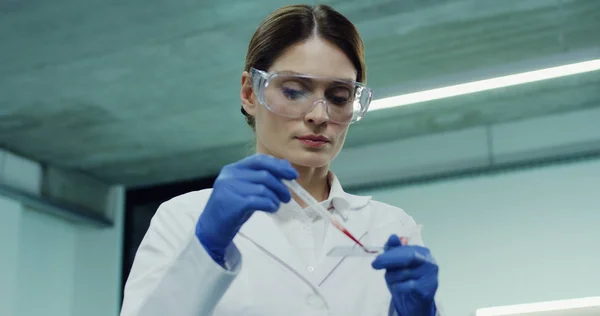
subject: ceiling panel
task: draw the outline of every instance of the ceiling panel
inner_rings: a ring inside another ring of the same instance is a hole
[[[224,164],[247,154],[252,147],[252,134],[239,111],[239,88],[245,53],[249,39],[261,19],[275,8],[294,1],[140,1],[61,0],[50,2],[5,2],[0,4],[0,34],[4,41],[0,54],[0,146],[45,163],[86,172],[110,182],[140,185],[213,174]],[[600,0],[478,0],[342,1],[327,1],[355,22],[365,40],[369,82],[378,97],[419,90],[438,85],[443,80],[453,83],[485,77],[489,69],[513,71],[533,65],[534,61],[551,56],[566,56],[584,50],[600,58]],[[351,128],[347,146],[383,141],[600,105],[598,73],[393,109],[370,113],[365,120]]]

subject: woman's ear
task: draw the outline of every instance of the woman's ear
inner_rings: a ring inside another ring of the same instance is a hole
[[[250,115],[255,116],[257,105],[257,99],[254,93],[252,86],[250,75],[247,71],[243,71],[241,79],[241,85],[240,96],[243,109]]]

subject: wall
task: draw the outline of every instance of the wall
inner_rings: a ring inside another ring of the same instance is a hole
[[[18,201],[0,195],[0,300],[0,315],[21,316],[45,315],[49,316],[90,315],[118,315],[120,304],[120,283],[122,236],[123,188],[116,186],[111,189],[108,206],[115,213],[116,224],[109,228],[101,228],[73,222],[48,214],[27,208]],[[17,187],[32,193],[39,193],[41,170],[37,164],[7,152],[0,150],[0,183]]]
[[[14,316],[43,315],[72,315],[72,298],[75,291],[74,282],[74,269],[77,263],[75,250],[76,240],[76,228],[68,223],[49,215],[25,208],[21,208],[20,217],[19,234],[10,240],[18,240],[19,244],[17,262],[16,298]]]
[[[424,238],[440,265],[440,296],[446,315],[471,315],[477,308],[600,295],[600,274],[596,273],[600,265],[600,254],[597,250],[600,242],[600,160],[595,160],[520,171],[401,187],[390,187],[362,192],[382,201],[401,207],[424,226]]]
[[[20,204],[14,201],[0,197],[0,315],[14,315],[17,281],[17,272],[19,251],[19,234],[21,223],[21,216],[22,210]]]
[[[428,135],[395,141],[345,149],[340,154],[332,163],[332,168],[348,188],[370,186],[441,175],[452,173],[491,169],[512,164],[535,163],[542,160],[573,156],[600,155],[600,105],[594,108],[538,117],[530,119],[476,127],[443,133]]]
[[[75,292],[73,298],[73,316],[85,315],[90,316],[101,316],[118,315],[120,310],[121,296],[122,255],[123,241],[124,203],[125,191],[123,187],[117,186],[111,190],[110,202],[109,207],[116,212],[116,221],[114,227],[101,229],[82,226],[78,226],[76,232],[75,258],[74,285]]]
[[[344,150],[334,163],[333,169],[349,191],[360,194],[372,195],[376,199],[401,207],[424,226],[424,239],[440,263],[440,297],[447,316],[472,315],[477,308],[600,295],[600,254],[597,250],[600,242],[600,157],[600,107],[585,110],[487,126]],[[573,160],[574,156],[586,159]]]

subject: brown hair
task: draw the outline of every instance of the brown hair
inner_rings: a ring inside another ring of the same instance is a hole
[[[245,65],[245,71],[249,71],[251,67],[262,70],[267,71],[276,59],[288,48],[293,45],[309,39],[315,35],[335,45],[347,55],[354,65],[357,71],[356,81],[365,83],[366,79],[363,42],[356,28],[347,18],[327,5],[310,6],[306,5],[290,5],[278,9],[265,18],[258,27],[249,44]],[[247,123],[254,129],[255,125],[254,117],[248,114],[242,107],[241,111],[245,115]]]

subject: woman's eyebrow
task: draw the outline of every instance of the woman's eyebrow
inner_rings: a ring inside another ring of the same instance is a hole
[[[318,78],[320,77],[323,78],[329,78],[341,81],[348,82],[354,82],[355,80],[355,78],[351,78],[345,77],[344,78],[338,77],[327,77],[302,73],[290,70],[282,70],[277,72],[284,74],[291,74],[303,76],[314,76]]]

